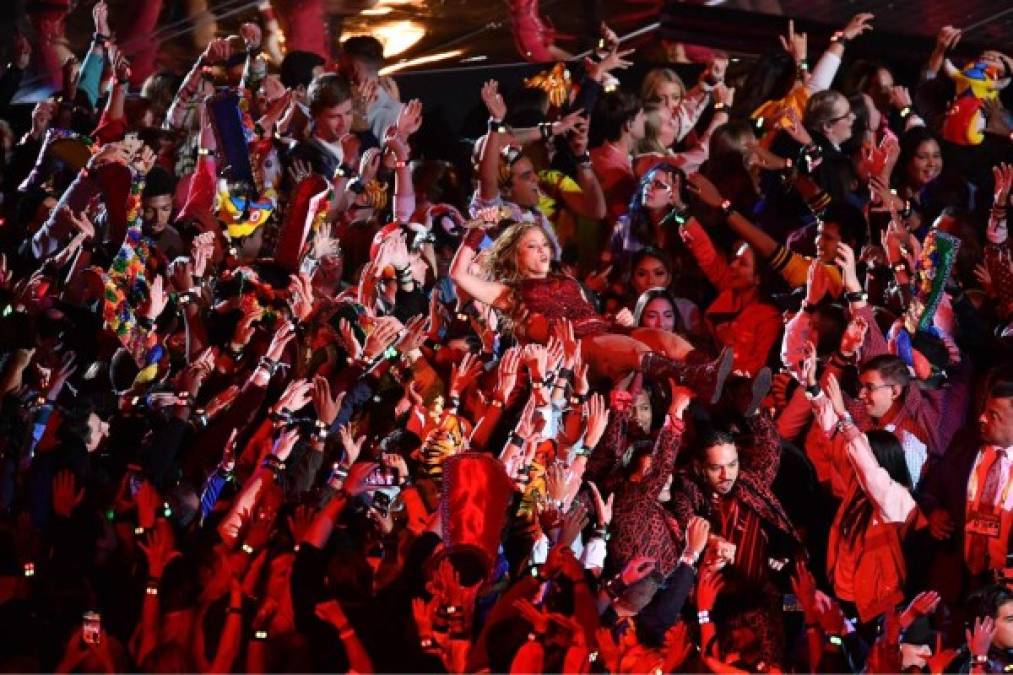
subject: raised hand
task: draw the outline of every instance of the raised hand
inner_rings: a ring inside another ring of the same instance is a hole
[[[65,469],[55,475],[52,482],[52,503],[54,514],[64,518],[69,518],[77,507],[83,501],[85,494],[84,488],[78,489],[75,475],[69,470]]]
[[[512,347],[505,351],[500,360],[497,370],[497,382],[494,396],[498,400],[505,404],[508,402],[516,384],[518,372],[521,361],[521,352],[519,347]]]
[[[251,22],[244,22],[240,28],[240,34],[244,41],[248,51],[255,50],[261,46],[262,40],[262,32],[261,28],[258,24]]]
[[[991,645],[997,631],[997,627],[994,618],[990,616],[980,617],[975,619],[973,630],[969,629],[965,629],[965,633],[968,646],[972,656],[987,656]]]
[[[848,245],[842,242],[838,245],[835,258],[835,262],[841,271],[844,288],[848,292],[860,292],[862,287],[858,279],[854,250]]]
[[[106,37],[110,37],[110,31],[108,23],[108,17],[109,9],[105,0],[101,0],[96,3],[92,9],[93,20],[95,28],[95,32]]]
[[[360,358],[362,350],[351,324],[347,319],[343,318],[339,320],[339,338],[343,347],[349,358],[354,360]]]
[[[481,97],[488,111],[491,118],[501,121],[504,119],[507,113],[507,108],[503,98],[499,91],[499,86],[496,80],[487,80],[481,90]]]
[[[941,600],[941,596],[935,591],[924,591],[915,596],[900,616],[900,620],[901,630],[906,629],[920,617],[932,614],[938,606]]]
[[[288,304],[296,321],[301,322],[305,321],[312,314],[313,308],[313,292],[311,278],[305,273],[301,273],[297,275],[290,275],[290,282],[288,287],[289,293]]]
[[[908,88],[900,85],[895,85],[890,89],[889,96],[890,104],[895,108],[902,111],[905,108],[910,108],[912,105],[912,99]]]
[[[76,214],[67,206],[63,206],[59,214],[76,230],[88,238],[94,238],[95,234],[95,229],[93,224],[84,212]]]
[[[265,354],[265,358],[270,361],[277,363],[281,358],[285,348],[295,335],[295,330],[293,324],[289,321],[284,321],[278,326]]]
[[[587,424],[583,440],[585,447],[590,448],[596,447],[607,428],[610,412],[603,397],[599,394],[595,394],[584,404],[586,414]]]
[[[780,41],[783,49],[795,60],[796,64],[800,63],[807,58],[807,33],[796,33],[794,29],[794,21],[790,19],[787,36],[779,36]]]
[[[361,452],[366,440],[366,436],[362,435],[357,438],[353,438],[350,424],[344,424],[339,429],[339,439],[346,455],[342,463],[346,466],[351,466],[357,459]]]
[[[402,107],[397,119],[396,127],[398,136],[403,139],[407,139],[415,133],[421,128],[423,118],[422,109],[422,102],[418,99],[412,99]]]
[[[1013,165],[1003,162],[993,167],[994,187],[994,206],[998,208],[1006,207],[1011,203],[1010,198],[1013,193]]]
[[[952,50],[962,37],[962,30],[955,28],[949,24],[941,28],[937,34],[936,39],[936,50],[942,53]]]
[[[272,410],[272,412],[279,413],[292,413],[301,409],[311,400],[311,395],[312,385],[307,379],[297,379],[290,382],[285,389]]]
[[[161,314],[168,302],[168,292],[164,290],[164,281],[161,275],[156,274],[149,286],[147,299],[141,304],[140,310],[141,314],[153,322]]]
[[[848,414],[840,385],[835,375],[831,374],[827,377],[825,390],[826,394],[831,402],[834,410],[838,417],[841,418]]]
[[[813,139],[794,108],[790,107],[784,109],[783,113],[780,118],[781,122],[781,128],[794,140],[798,143],[804,146],[809,146],[813,144]]]
[[[160,521],[152,531],[148,532],[146,542],[138,542],[139,548],[144,552],[147,559],[149,577],[161,578],[165,569],[170,562],[181,555],[179,551],[175,549],[172,528],[167,521]]]
[[[395,317],[382,317],[375,320],[373,327],[366,339],[362,352],[362,358],[371,362],[378,357],[397,339],[402,328],[401,324]]]
[[[851,18],[848,23],[841,31],[846,39],[852,40],[866,32],[873,30],[873,26],[869,23],[876,17],[871,13],[858,13]]]
[[[698,173],[695,173],[688,176],[686,186],[689,191],[695,195],[705,204],[714,208],[718,208],[722,205],[724,198],[718,189],[709,179]]]
[[[681,419],[684,412],[695,395],[695,392],[691,389],[677,384],[674,380],[670,380],[669,384],[671,396],[671,401],[668,412],[673,419]]]
[[[868,330],[868,324],[864,318],[860,315],[854,317],[847,326],[841,340],[840,350],[842,355],[850,357],[860,350],[864,343],[864,340]]]
[[[610,523],[613,516],[613,506],[615,493],[611,493],[607,501],[603,499],[599,489],[593,481],[588,481],[588,486],[592,493],[597,521],[599,528],[606,528]]]
[[[201,57],[202,61],[208,65],[216,65],[222,63],[228,59],[231,53],[231,49],[228,42],[225,38],[215,38],[208,43]]]
[[[569,547],[576,539],[589,521],[587,508],[582,504],[578,502],[574,502],[566,513],[562,516],[562,523],[556,544]]]
[[[337,417],[339,411],[345,395],[344,391],[336,396],[332,398],[330,385],[327,379],[321,376],[316,376],[313,381],[313,385],[312,398],[314,407],[317,413],[317,419],[329,428]]]
[[[628,561],[620,574],[621,582],[628,587],[641,581],[654,571],[657,566],[657,561],[653,558],[646,556],[637,556]]]
[[[710,531],[710,523],[704,518],[697,516],[692,516],[687,524],[686,531],[686,540],[685,551],[698,559],[705,549],[708,542]]]
[[[810,264],[807,275],[807,288],[805,302],[810,305],[817,305],[829,292],[829,288],[830,282],[827,271],[823,263],[818,260],[813,260]]]

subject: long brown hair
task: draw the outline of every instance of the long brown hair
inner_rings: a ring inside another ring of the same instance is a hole
[[[493,280],[508,284],[520,281],[523,277],[517,265],[517,251],[520,240],[528,231],[536,229],[544,235],[547,241],[552,242],[551,238],[544,228],[539,223],[518,222],[509,226],[496,240],[488,252],[485,267],[486,271]]]

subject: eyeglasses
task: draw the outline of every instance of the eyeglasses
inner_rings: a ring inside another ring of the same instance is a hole
[[[859,392],[867,392],[871,393],[879,389],[895,386],[889,383],[879,384],[863,383],[859,383]]]
[[[853,111],[849,108],[849,110],[844,114],[840,116],[834,117],[829,120],[828,123],[833,124],[840,121],[848,118],[853,115]]]

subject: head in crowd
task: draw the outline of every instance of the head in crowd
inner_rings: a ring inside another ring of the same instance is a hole
[[[662,287],[649,288],[639,296],[634,311],[634,319],[637,325],[642,327],[653,328],[674,332],[679,321],[679,317],[674,298],[666,288]]]
[[[803,121],[810,132],[816,133],[827,139],[834,146],[838,148],[852,137],[853,129],[856,117],[847,98],[838,92],[830,90],[815,93],[810,99],[806,106]]]
[[[351,129],[352,109],[351,91],[347,80],[338,74],[328,73],[316,77],[311,83],[307,93],[309,110],[313,122],[314,136],[329,143],[337,143]]]
[[[325,62],[323,58],[315,53],[297,50],[293,50],[286,53],[280,67],[280,79],[285,88],[291,90],[296,99],[303,102],[307,102],[307,94],[314,79],[323,74]]]
[[[712,430],[702,435],[698,442],[698,448],[694,461],[693,469],[697,477],[705,488],[719,495],[729,495],[733,489],[740,473],[740,464],[739,455],[734,436],[727,432],[719,430]]]
[[[659,287],[664,288],[672,282],[672,269],[671,262],[666,254],[658,249],[651,247],[647,247],[637,252],[633,257],[630,270],[630,289],[637,297],[650,289]]]

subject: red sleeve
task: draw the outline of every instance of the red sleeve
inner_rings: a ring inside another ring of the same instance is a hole
[[[195,217],[197,212],[211,213],[213,209],[216,185],[216,170],[215,161],[209,157],[201,157],[197,164],[197,169],[191,181],[186,203],[180,213],[179,218]]]
[[[103,111],[97,127],[92,134],[99,143],[101,145],[122,140],[126,132],[126,123],[125,119],[119,118],[111,118],[106,111]]]

